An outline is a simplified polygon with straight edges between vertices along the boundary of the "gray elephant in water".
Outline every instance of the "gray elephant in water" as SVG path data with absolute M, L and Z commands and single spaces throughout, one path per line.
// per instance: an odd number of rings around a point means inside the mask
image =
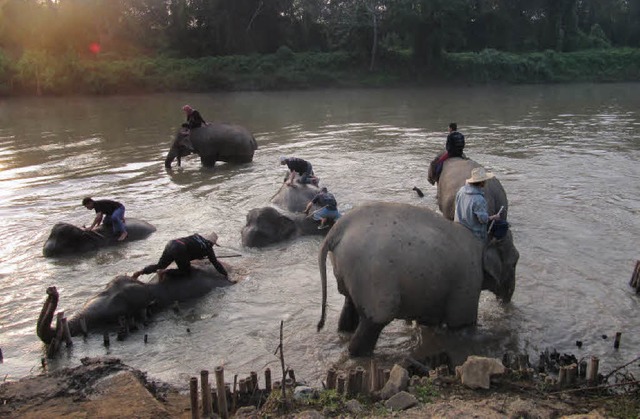
M 320 190 L 317 186 L 310 184 L 304 184 L 294 183 L 293 186 L 282 185 L 270 201 L 273 206 L 252 209 L 247 215 L 247 221 L 241 232 L 243 245 L 249 247 L 263 247 L 303 235 L 325 235 L 328 230 L 318 230 L 318 223 L 303 213 L 307 205 Z M 318 209 L 314 204 L 310 211 Z
M 214 167 L 217 161 L 222 161 L 230 163 L 248 163 L 252 161 L 257 145 L 255 138 L 247 129 L 241 126 L 222 123 L 213 123 L 187 131 L 183 129 L 178 131 L 165 160 L 165 167 L 170 168 L 174 159 L 178 158 L 178 167 L 181 163 L 181 158 L 195 152 L 199 155 L 203 166 Z
M 346 297 L 338 325 L 339 331 L 354 332 L 348 350 L 353 357 L 372 354 L 381 330 L 394 319 L 415 320 L 421 324 L 437 326 L 446 324 L 450 329 L 475 324 L 477 317 L 481 290 L 490 290 L 504 302 L 509 302 L 515 289 L 515 272 L 519 255 L 508 230 L 503 240 L 492 239 L 488 244 L 474 237 L 470 230 L 426 208 L 394 203 L 372 203 L 357 207 L 341 218 L 331 229 L 321 245 L 319 256 L 319 263 L 322 285 L 322 313 L 318 331 L 325 324 L 327 292 L 326 257 L 331 251 L 331 260 L 339 292 Z
M 81 319 L 83 319 L 88 330 L 118 322 L 123 317 L 128 320 L 134 318 L 141 321 L 145 320 L 149 308 L 164 308 L 177 301 L 179 302 L 202 296 L 215 288 L 233 285 L 210 264 L 193 265 L 189 276 L 184 276 L 176 269 L 171 269 L 166 271 L 162 281 L 158 281 L 157 275 L 147 283 L 137 280 L 125 275 L 117 276 L 99 293 L 93 297 L 76 313 L 67 321 L 72 337 L 82 333 Z M 56 333 L 55 329 L 50 326 L 59 300 L 58 292 L 55 287 L 48 287 L 47 296 L 37 323 L 37 335 L 45 343 L 51 343 Z
M 456 157 L 445 160 L 437 185 L 437 201 L 439 208 L 444 216 L 450 220 L 454 220 L 455 206 L 455 198 L 458 191 L 465 183 L 466 179 L 471 178 L 471 170 L 482 165 L 470 159 L 465 159 Z M 487 181 L 483 189 L 488 206 L 488 211 L 489 215 L 493 215 L 499 211 L 501 207 L 505 207 L 501 213 L 501 219 L 506 221 L 508 213 L 508 202 L 506 193 L 497 177 L 495 177 Z
M 46 257 L 56 257 L 74 255 L 98 249 L 104 247 L 118 245 L 123 243 L 123 241 L 118 241 L 118 236 L 114 234 L 111 227 L 106 227 L 102 225 L 95 230 L 89 231 L 68 223 L 61 222 L 54 225 L 43 247 L 43 255 Z M 131 218 L 127 218 L 126 223 L 128 235 L 125 242 L 144 239 L 156 231 L 156 228 L 148 222 Z

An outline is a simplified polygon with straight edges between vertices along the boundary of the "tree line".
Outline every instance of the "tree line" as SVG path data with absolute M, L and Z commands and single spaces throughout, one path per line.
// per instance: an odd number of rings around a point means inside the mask
M 35 81 L 38 92 L 45 84 L 71 85 L 80 77 L 88 78 L 78 62 L 117 60 L 153 58 L 196 60 L 208 57 L 247 56 L 258 54 L 272 54 L 283 50 L 295 53 L 346 53 L 360 64 L 372 70 L 385 63 L 393 63 L 400 55 L 419 68 L 435 68 L 441 66 L 446 54 L 494 50 L 509 53 L 564 52 L 625 47 L 640 48 L 640 0 L 0 0 L 0 91 L 10 83 Z

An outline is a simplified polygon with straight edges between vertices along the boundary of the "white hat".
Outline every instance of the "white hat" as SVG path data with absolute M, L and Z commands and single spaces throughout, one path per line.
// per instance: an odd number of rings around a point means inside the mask
M 285 156 L 280 156 L 279 158 L 280 164 L 284 164 L 287 159 L 287 157 Z
M 471 174 L 471 178 L 467 179 L 466 178 L 466 183 L 469 184 L 477 183 L 485 181 L 490 179 L 494 177 L 495 176 L 491 173 L 486 172 L 484 168 L 482 167 L 477 167 L 472 170 Z

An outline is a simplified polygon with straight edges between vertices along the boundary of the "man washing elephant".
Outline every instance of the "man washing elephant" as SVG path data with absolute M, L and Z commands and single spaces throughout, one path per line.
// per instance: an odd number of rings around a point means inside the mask
M 106 226 L 112 226 L 114 234 L 118 237 L 117 240 L 122 241 L 127 238 L 128 234 L 124 220 L 125 206 L 119 202 L 111 200 L 94 200 L 90 197 L 85 197 L 82 201 L 82 205 L 86 207 L 89 210 L 95 210 L 96 216 L 90 227 L 86 228 L 87 230 L 91 231 L 100 226 L 102 221 Z
M 191 261 L 207 257 L 216 270 L 228 280 L 228 273 L 221 263 L 217 259 L 213 247 L 217 238 L 212 241 L 205 238 L 198 234 L 172 240 L 168 242 L 159 260 L 156 264 L 149 265 L 140 270 L 133 273 L 131 277 L 136 280 L 141 274 L 150 274 L 156 272 L 161 282 L 168 266 L 174 261 L 178 267 L 179 273 L 186 276 L 191 273 Z
M 458 191 L 455 198 L 455 208 L 454 221 L 460 223 L 466 227 L 478 238 L 483 241 L 487 241 L 487 225 L 489 221 L 500 219 L 500 211 L 493 215 L 489 216 L 487 202 L 484 196 L 483 189 L 486 181 L 495 177 L 492 173 L 487 172 L 481 167 L 477 167 L 472 170 L 470 178 L 466 179 L 466 184 L 461 187 Z
M 297 181 L 302 184 L 312 184 L 318 186 L 319 180 L 314 174 L 311 163 L 301 158 L 280 156 L 280 165 L 286 165 L 290 171 L 289 176 L 285 182 L 287 186 L 291 186 L 297 172 L 301 178 Z
M 304 212 L 307 216 L 310 210 L 315 203 L 322 208 L 312 213 L 313 220 L 320 221 L 318 228 L 320 230 L 330 227 L 329 222 L 333 223 L 341 217 L 341 215 L 337 208 L 337 202 L 333 194 L 329 193 L 327 187 L 322 187 L 320 191 L 307 205 Z

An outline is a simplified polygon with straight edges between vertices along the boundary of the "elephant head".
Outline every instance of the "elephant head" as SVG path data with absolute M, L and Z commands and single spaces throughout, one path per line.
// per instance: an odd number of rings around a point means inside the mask
M 438 326 L 445 324 L 450 328 L 457 328 L 474 324 L 477 319 L 480 294 L 483 289 L 491 290 L 503 301 L 510 301 L 515 285 L 515 267 L 519 256 L 509 232 L 500 240 L 493 238 L 489 244 L 476 238 L 468 228 L 449 220 L 429 209 L 406 204 L 374 202 L 354 208 L 334 225 L 320 247 L 319 262 L 322 290 L 322 312 L 318 330 L 324 326 L 327 296 L 326 283 L 326 259 L 329 252 L 339 291 L 346 299 L 337 325 L 340 331 L 353 333 L 348 349 L 352 356 L 371 355 L 381 330 L 394 319 L 414 320 L 423 325 Z
M 458 191 L 465 183 L 466 179 L 471 178 L 471 172 L 474 168 L 482 166 L 471 159 L 455 158 L 445 160 L 437 185 L 437 201 L 440 210 L 445 217 L 450 220 L 454 220 L 455 204 L 455 196 Z M 501 219 L 506 221 L 508 213 L 508 202 L 506 193 L 496 176 L 486 182 L 484 189 L 484 194 L 487 201 L 489 214 L 491 215 L 497 213 L 504 206 L 503 212 L 501 214 Z
M 519 259 L 519 253 L 514 245 L 511 232 L 507 231 L 506 235 L 500 239 L 492 237 L 485 248 L 483 255 L 483 263 L 484 279 L 482 289 L 489 290 L 495 294 L 499 300 L 505 303 L 510 302 L 515 289 L 516 271 L 516 266 Z
M 242 245 L 249 247 L 263 247 L 293 238 L 302 235 L 324 235 L 329 230 L 318 230 L 318 224 L 304 214 L 295 214 L 282 212 L 273 207 L 253 208 L 247 215 L 247 221 L 241 232 L 242 240 Z
M 173 160 L 178 159 L 178 165 L 182 164 L 180 158 L 192 153 L 198 154 L 204 166 L 213 167 L 218 160 L 230 163 L 248 163 L 252 161 L 254 153 L 257 148 L 257 142 L 251 133 L 245 128 L 240 126 L 221 123 L 212 123 L 186 132 L 183 128 L 177 133 L 165 159 L 165 167 L 170 168 Z
M 118 241 L 111 228 L 106 228 L 103 224 L 96 231 L 88 231 L 68 223 L 61 222 L 54 225 L 43 247 L 43 255 L 46 257 L 58 257 L 78 254 L 108 246 L 122 244 L 123 242 Z M 148 222 L 131 218 L 126 218 L 126 225 L 128 234 L 126 242 L 144 239 L 154 232 L 156 228 Z

